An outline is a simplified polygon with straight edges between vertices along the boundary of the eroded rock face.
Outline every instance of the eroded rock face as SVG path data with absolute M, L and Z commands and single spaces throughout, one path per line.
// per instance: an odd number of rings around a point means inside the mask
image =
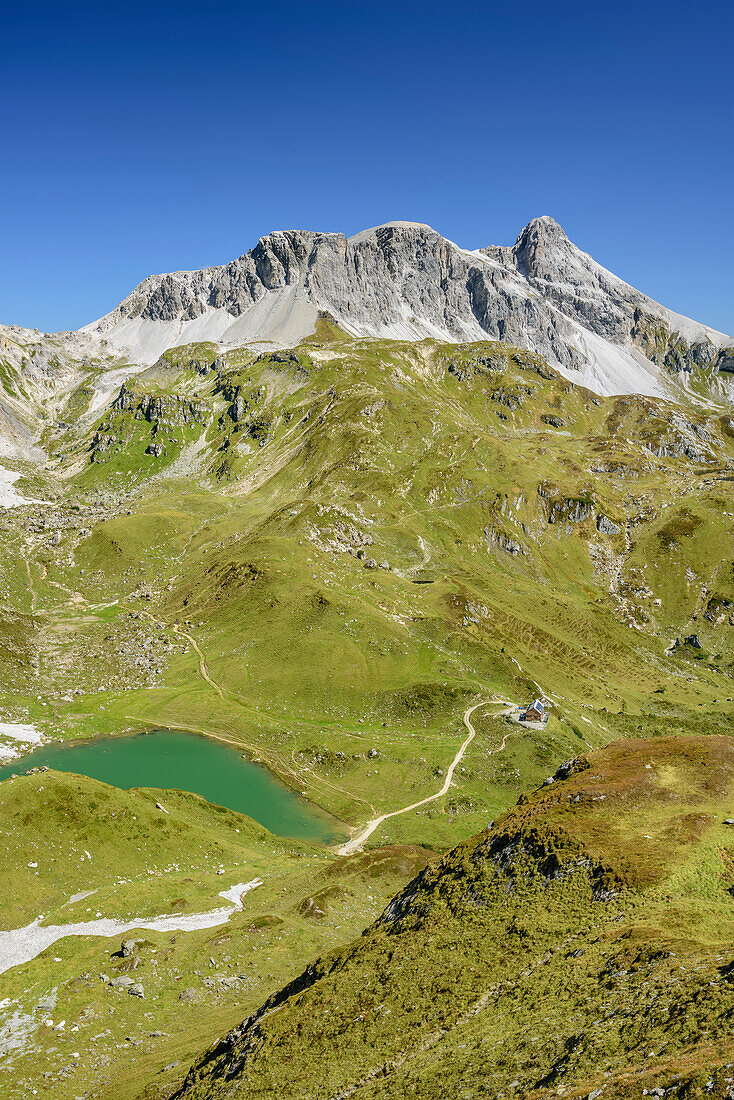
M 549 508 L 548 519 L 548 524 L 569 524 L 573 525 L 583 522 L 591 516 L 593 511 L 593 501 L 580 498 L 565 498 L 558 500 L 552 501 Z
M 622 528 L 608 517 L 602 514 L 598 514 L 596 524 L 597 530 L 601 533 L 611 536 L 619 534 Z
M 700 369 L 711 369 L 715 372 L 720 371 L 734 370 L 734 358 L 730 368 L 726 366 L 727 358 L 732 349 L 720 349 L 710 339 L 689 340 L 664 319 L 650 312 L 642 302 L 642 296 L 634 292 L 639 300 L 634 305 L 633 321 L 630 331 L 631 342 L 651 361 L 663 367 L 672 374 Z
M 720 354 L 716 362 L 716 369 L 720 372 L 734 374 L 734 348 L 725 348 Z
M 130 411 L 136 419 L 144 419 L 153 424 L 160 422 L 172 425 L 181 425 L 194 423 L 205 424 L 211 410 L 207 402 L 195 399 L 189 399 L 176 394 L 151 394 L 131 389 L 124 382 L 119 393 L 111 408 L 121 411 Z

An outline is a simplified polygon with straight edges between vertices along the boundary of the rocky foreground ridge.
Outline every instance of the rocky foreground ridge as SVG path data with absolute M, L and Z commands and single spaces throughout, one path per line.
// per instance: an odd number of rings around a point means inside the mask
M 352 943 L 319 959 L 213 1047 L 193 1067 L 173 1100 L 266 1099 L 277 1096 L 345 1100 L 349 1096 L 435 1100 L 522 1096 L 531 1100 L 631 1100 L 643 1096 L 728 1100 L 734 1092 L 734 1058 L 731 1035 L 734 1000 L 730 943 L 732 872 L 725 849 L 734 755 L 730 737 L 705 736 L 624 741 L 570 760 L 485 830 L 428 866 L 394 898 L 377 921 Z

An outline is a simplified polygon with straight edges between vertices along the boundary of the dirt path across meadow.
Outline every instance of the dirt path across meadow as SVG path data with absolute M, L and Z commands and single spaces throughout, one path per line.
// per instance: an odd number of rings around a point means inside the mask
M 400 809 L 386 813 L 372 819 L 357 833 L 339 849 L 339 855 L 346 856 L 352 854 L 361 847 L 375 830 L 386 820 L 404 814 L 443 797 L 450 788 L 455 770 L 463 758 L 468 747 L 476 736 L 476 731 L 471 722 L 471 715 L 479 708 L 494 704 L 510 708 L 514 706 L 506 700 L 493 698 L 472 705 L 464 713 L 463 722 L 469 732 L 449 767 L 442 787 L 434 794 Z M 508 731 L 497 749 L 492 750 L 490 754 L 496 754 L 504 750 L 508 736 L 513 731 Z

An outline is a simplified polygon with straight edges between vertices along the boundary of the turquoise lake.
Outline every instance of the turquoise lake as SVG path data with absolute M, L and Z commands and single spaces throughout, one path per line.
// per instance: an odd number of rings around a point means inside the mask
M 13 774 L 24 774 L 32 768 L 42 766 L 83 775 L 125 789 L 137 787 L 174 788 L 196 793 L 209 801 L 246 814 L 279 836 L 328 844 L 344 839 L 346 832 L 340 832 L 337 824 L 277 781 L 267 769 L 246 760 L 235 750 L 208 738 L 172 731 L 162 730 L 149 733 L 43 747 L 19 760 L 0 767 L 0 782 Z

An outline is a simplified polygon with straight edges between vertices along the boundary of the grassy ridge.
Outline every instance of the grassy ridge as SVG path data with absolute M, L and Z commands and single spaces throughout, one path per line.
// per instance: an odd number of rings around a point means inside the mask
M 204 908 L 209 904 L 218 867 L 245 867 L 257 855 L 258 867 L 268 860 L 312 853 L 314 847 L 280 839 L 249 818 L 182 791 L 167 791 L 164 798 L 165 812 L 156 807 L 161 791 L 125 791 L 83 776 L 52 770 L 20 777 L 0 783 L 0 915 L 3 928 L 21 927 L 42 912 L 46 923 L 91 919 L 77 914 L 100 909 L 109 917 L 147 916 L 165 912 L 182 879 L 195 875 Z M 96 900 L 69 905 L 69 896 L 92 890 Z
M 463 843 L 409 884 L 360 940 L 319 960 L 202 1059 L 178 1096 L 189 1098 L 347 1095 L 445 1097 L 506 1094 L 585 1097 L 598 1088 L 611 1097 L 638 1097 L 643 1087 L 673 1089 L 665 1095 L 688 1096 L 726 1095 L 734 1002 L 730 973 L 734 911 L 731 900 L 730 828 L 722 820 L 731 807 L 734 743 L 727 737 L 627 741 L 581 757 L 552 784 L 524 797 L 487 832 Z

